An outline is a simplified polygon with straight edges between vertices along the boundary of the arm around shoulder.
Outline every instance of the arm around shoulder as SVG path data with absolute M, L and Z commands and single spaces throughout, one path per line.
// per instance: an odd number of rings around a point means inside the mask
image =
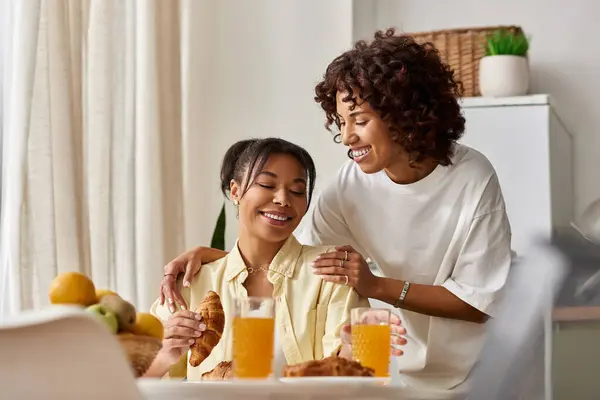
M 206 264 L 211 263 L 220 259 L 228 255 L 228 252 L 223 250 L 211 248 L 212 247 L 200 247 L 201 261 L 202 264 Z

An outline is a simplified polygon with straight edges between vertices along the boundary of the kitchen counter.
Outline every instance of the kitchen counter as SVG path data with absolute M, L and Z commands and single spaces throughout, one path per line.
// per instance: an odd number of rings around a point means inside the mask
M 600 306 L 570 306 L 565 307 L 556 307 L 553 311 L 553 322 L 561 323 L 562 322 L 577 322 L 596 321 L 600 321 Z

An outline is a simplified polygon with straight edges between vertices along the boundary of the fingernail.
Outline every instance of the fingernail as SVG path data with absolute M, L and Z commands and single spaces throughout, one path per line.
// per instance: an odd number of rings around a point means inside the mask
M 171 313 L 174 313 L 175 312 L 175 308 L 171 305 L 170 307 L 169 305 L 169 309 Z
M 180 309 L 182 310 L 186 310 L 186 307 L 184 305 L 180 305 Z
M 190 282 L 186 280 L 185 282 L 184 280 L 183 286 L 186 287 L 190 287 L 191 285 L 191 283 Z
M 202 331 L 204 331 L 206 329 L 206 325 L 204 323 L 200 323 L 199 325 L 199 329 Z
M 202 315 L 200 314 L 196 314 L 195 317 L 195 319 L 200 320 L 198 321 L 202 320 Z
M 172 298 L 168 298 L 168 300 L 169 304 L 173 304 L 173 299 Z
M 191 339 L 187 342 L 190 344 L 194 344 L 195 342 L 195 340 L 193 339 Z
M 203 334 L 202 333 L 201 331 L 197 331 L 195 332 L 198 337 L 199 337 Z

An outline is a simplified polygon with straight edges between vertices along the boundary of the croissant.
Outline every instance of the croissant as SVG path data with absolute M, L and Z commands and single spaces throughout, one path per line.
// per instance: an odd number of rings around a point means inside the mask
M 349 360 L 339 357 L 333 356 L 318 360 L 313 360 L 294 365 L 285 366 L 283 372 L 284 377 L 331 376 L 365 376 L 367 377 L 374 376 L 374 370 L 370 368 L 362 366 L 359 362 Z
M 210 290 L 206 295 L 204 299 L 200 304 L 196 312 L 202 316 L 202 322 L 207 326 L 201 337 L 191 346 L 191 353 L 189 363 L 192 367 L 197 367 L 208 357 L 214 348 L 219 342 L 223 333 L 225 322 L 225 314 L 218 294 Z
M 233 376 L 232 361 L 221 361 L 213 370 L 203 373 L 201 379 L 204 380 L 215 381 L 228 380 L 232 378 Z

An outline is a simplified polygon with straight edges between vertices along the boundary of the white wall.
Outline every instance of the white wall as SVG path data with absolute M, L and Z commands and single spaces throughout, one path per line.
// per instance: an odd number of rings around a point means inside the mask
M 314 88 L 329 62 L 352 44 L 352 2 L 344 0 L 296 0 L 292 1 L 264 0 L 243 1 L 235 0 L 193 2 L 204 17 L 189 28 L 202 52 L 190 51 L 190 68 L 196 69 L 202 76 L 190 83 L 189 94 L 199 98 L 206 105 L 188 117 L 199 122 L 188 125 L 204 127 L 210 134 L 208 139 L 193 139 L 201 135 L 189 134 L 190 145 L 198 149 L 198 156 L 193 169 L 211 177 L 210 186 L 197 191 L 196 197 L 212 212 L 223 200 L 219 192 L 218 168 L 225 151 L 233 142 L 242 138 L 273 136 L 281 137 L 303 146 L 313 155 L 317 167 L 319 187 L 330 178 L 347 158 L 345 150 L 333 143 L 332 135 L 324 129 L 324 114 L 314 100 Z M 229 207 L 226 246 L 232 246 L 237 228 L 234 210 Z M 189 235 L 192 239 L 188 246 L 200 244 L 201 229 Z
M 413 32 L 452 28 L 512 24 L 520 25 L 531 38 L 530 60 L 532 77 L 532 93 L 550 93 L 556 101 L 558 114 L 575 137 L 574 150 L 575 210 L 578 217 L 589 203 L 600 196 L 600 85 L 600 47 L 597 42 L 600 35 L 600 24 L 597 19 L 600 14 L 600 3 L 595 0 L 511 0 L 498 1 L 484 0 L 456 0 L 450 1 L 428 0 L 371 0 L 375 12 L 364 12 L 364 19 L 357 24 L 356 38 L 368 37 L 367 26 L 373 30 L 393 26 L 406 32 Z

